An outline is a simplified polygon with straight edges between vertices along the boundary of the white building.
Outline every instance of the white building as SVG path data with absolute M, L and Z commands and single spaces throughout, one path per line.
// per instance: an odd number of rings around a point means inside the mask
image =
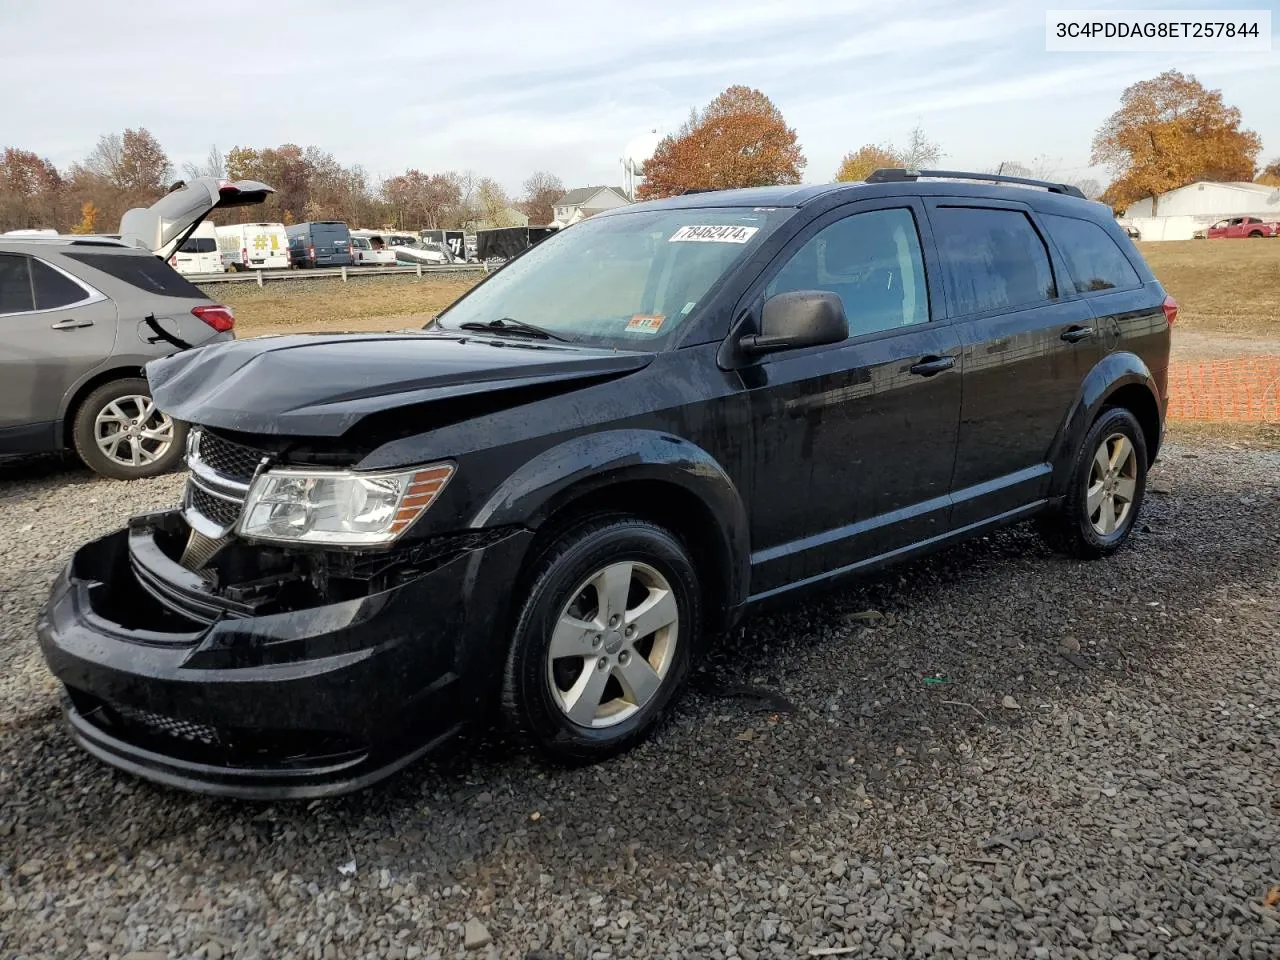
M 551 226 L 566 227 L 600 212 L 626 205 L 631 202 L 620 187 L 598 186 L 573 189 L 553 203 L 554 220 Z
M 1153 198 L 1146 198 L 1129 206 L 1120 219 L 1123 224 L 1136 227 L 1142 240 L 1191 240 L 1195 231 L 1203 229 L 1224 218 L 1245 215 L 1256 215 L 1268 220 L 1280 219 L 1280 188 L 1249 182 L 1196 182 Z

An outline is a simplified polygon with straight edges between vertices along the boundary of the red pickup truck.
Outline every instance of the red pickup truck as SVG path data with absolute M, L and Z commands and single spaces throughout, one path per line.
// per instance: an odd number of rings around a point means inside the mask
M 1265 221 L 1258 217 L 1247 216 L 1224 219 L 1212 225 L 1207 232 L 1208 238 L 1256 238 L 1280 236 L 1280 221 Z

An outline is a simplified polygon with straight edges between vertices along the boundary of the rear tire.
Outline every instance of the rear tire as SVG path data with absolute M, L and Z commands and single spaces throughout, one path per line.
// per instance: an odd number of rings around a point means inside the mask
M 1148 457 L 1142 429 L 1132 412 L 1122 406 L 1105 409 L 1089 430 L 1076 454 L 1065 495 L 1058 509 L 1041 517 L 1038 525 L 1042 537 L 1051 548 L 1079 559 L 1095 559 L 1112 554 L 1125 542 L 1138 518 L 1146 489 Z
M 126 480 L 152 477 L 174 470 L 182 460 L 188 426 L 154 409 L 147 380 L 140 378 L 124 378 L 109 382 L 95 389 L 82 401 L 74 416 L 72 440 L 78 456 L 93 471 L 108 478 Z
M 556 762 L 573 765 L 596 762 L 624 752 L 650 736 L 680 692 L 701 651 L 701 590 L 696 570 L 685 546 L 671 532 L 639 518 L 611 515 L 587 520 L 564 531 L 536 556 L 528 580 L 528 592 L 517 621 L 504 672 L 502 708 L 506 722 L 520 738 Z

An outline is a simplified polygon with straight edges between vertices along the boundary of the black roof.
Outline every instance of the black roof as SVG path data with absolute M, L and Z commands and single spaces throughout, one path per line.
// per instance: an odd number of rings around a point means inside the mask
M 641 209 L 671 208 L 676 209 L 715 206 L 742 206 L 795 207 L 827 194 L 865 185 L 860 183 L 834 183 L 814 185 L 788 185 L 753 187 L 727 190 L 702 191 L 658 200 L 647 201 L 626 207 L 604 212 L 596 216 L 605 216 Z
M 800 207 L 820 199 L 845 194 L 850 199 L 912 195 L 986 198 L 1025 202 L 1046 210 L 1074 211 L 1078 217 L 1086 210 L 1091 219 L 1113 219 L 1110 209 L 1104 204 L 1047 189 L 1035 189 L 1040 183 L 1033 181 L 995 182 L 960 179 L 895 179 L 872 182 L 843 182 L 822 184 L 766 186 L 727 190 L 693 192 L 678 196 L 639 203 L 599 213 L 597 217 L 624 216 L 630 213 L 658 209 L 688 209 L 706 207 Z M 1059 186 L 1045 182 L 1046 188 Z M 977 179 L 988 175 L 972 174 Z

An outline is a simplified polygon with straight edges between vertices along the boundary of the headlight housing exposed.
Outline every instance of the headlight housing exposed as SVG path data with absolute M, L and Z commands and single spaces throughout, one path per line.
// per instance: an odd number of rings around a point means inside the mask
M 439 463 L 403 471 L 369 472 L 280 468 L 264 471 L 252 483 L 237 530 L 242 536 L 270 541 L 348 546 L 375 546 L 392 542 L 426 511 L 439 495 L 455 471 L 452 463 Z

